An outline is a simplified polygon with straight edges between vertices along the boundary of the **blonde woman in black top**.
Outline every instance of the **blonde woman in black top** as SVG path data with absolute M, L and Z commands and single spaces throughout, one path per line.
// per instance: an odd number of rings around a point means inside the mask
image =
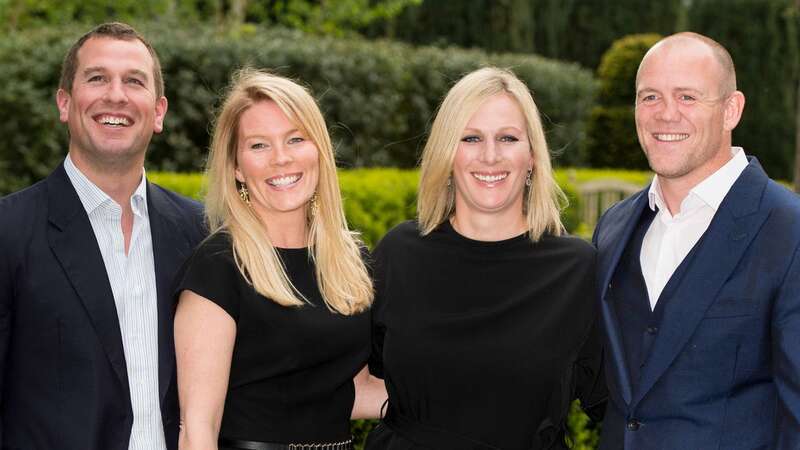
M 213 234 L 201 244 L 187 264 L 179 287 L 180 297 L 174 325 L 182 425 L 179 445 L 182 450 L 217 449 L 250 449 L 278 450 L 291 448 L 350 449 L 349 418 L 376 415 L 382 401 L 380 384 L 365 383 L 367 375 L 363 369 L 356 379 L 358 390 L 354 403 L 354 378 L 364 366 L 369 348 L 369 317 L 365 312 L 374 298 L 358 238 L 346 228 L 331 143 L 322 115 L 310 93 L 289 79 L 249 69 L 236 77 L 216 123 L 208 165 L 207 217 Z
M 595 326 L 596 307 L 594 289 L 595 251 L 586 241 L 565 235 L 559 214 L 563 194 L 555 182 L 539 114 L 527 87 L 509 71 L 486 67 L 465 76 L 451 89 L 438 112 L 422 157 L 417 222 L 405 222 L 389 232 L 374 250 L 376 299 L 373 309 L 373 353 L 369 369 L 385 380 L 389 394 L 388 412 L 381 425 L 369 436 L 367 450 L 565 449 L 566 418 L 572 398 L 580 398 L 582 406 L 597 418 L 602 411 L 607 392 L 601 374 L 602 350 Z

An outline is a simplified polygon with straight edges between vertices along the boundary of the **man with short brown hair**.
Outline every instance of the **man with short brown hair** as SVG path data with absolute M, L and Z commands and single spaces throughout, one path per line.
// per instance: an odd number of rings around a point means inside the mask
M 204 234 L 201 205 L 147 182 L 143 167 L 146 150 L 153 134 L 162 131 L 167 106 L 158 59 L 152 47 L 129 25 L 112 23 L 100 25 L 77 40 L 65 58 L 61 82 L 56 97 L 60 120 L 69 126 L 69 151 L 62 165 L 43 181 L 0 200 L 0 413 L 0 447 L 9 449 L 110 450 L 177 450 L 178 413 L 173 336 L 174 300 L 171 289 L 175 273 Z

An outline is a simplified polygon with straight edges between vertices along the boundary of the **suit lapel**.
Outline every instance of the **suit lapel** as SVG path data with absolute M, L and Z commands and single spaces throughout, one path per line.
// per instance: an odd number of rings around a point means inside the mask
M 675 292 L 665 306 L 662 324 L 651 349 L 649 358 L 642 372 L 639 387 L 633 399 L 634 404 L 641 400 L 687 344 L 709 306 L 715 301 L 720 290 L 735 268 L 766 217 L 766 214 L 757 214 L 761 197 L 768 179 L 758 163 L 751 161 L 724 199 L 702 239 L 692 260 Z
M 128 389 L 127 371 L 118 316 L 107 272 L 90 222 L 83 206 L 62 165 L 47 178 L 48 212 L 49 216 L 48 239 L 51 248 L 84 306 L 110 362 L 124 389 Z
M 614 217 L 610 218 L 602 233 L 598 233 L 595 244 L 599 250 L 599 267 L 601 272 L 598 278 L 600 284 L 598 288 L 601 294 L 601 310 L 603 323 L 608 337 L 609 350 L 612 356 L 613 365 L 615 372 L 613 376 L 618 382 L 621 394 L 625 402 L 630 404 L 632 396 L 632 387 L 629 377 L 629 372 L 620 334 L 620 328 L 615 309 L 613 304 L 606 300 L 606 293 L 621 256 L 631 237 L 641 216 L 643 210 L 648 204 L 647 188 L 634 196 L 626 203 L 621 205 L 613 212 Z
M 173 334 L 173 325 L 175 302 L 173 291 L 174 278 L 182 264 L 190 255 L 193 249 L 192 244 L 181 227 L 174 205 L 161 190 L 148 183 L 148 213 L 150 222 L 157 292 L 158 318 L 158 331 L 159 353 L 158 357 L 159 371 L 159 389 L 162 400 L 171 382 L 175 366 L 175 356 Z

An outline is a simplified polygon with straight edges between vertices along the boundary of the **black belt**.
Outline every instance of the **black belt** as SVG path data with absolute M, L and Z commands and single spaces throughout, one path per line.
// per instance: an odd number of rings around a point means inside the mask
M 240 450 L 353 450 L 352 439 L 344 441 L 332 443 L 317 443 L 297 444 L 293 443 L 289 444 L 261 442 L 255 441 L 250 441 L 231 439 L 221 437 L 218 444 L 222 447 L 232 448 Z
M 384 424 L 397 433 L 409 440 L 425 447 L 434 449 L 473 450 L 500 450 L 496 447 L 476 440 L 444 430 L 422 424 L 414 420 L 396 413 L 390 405 L 386 415 L 383 419 Z

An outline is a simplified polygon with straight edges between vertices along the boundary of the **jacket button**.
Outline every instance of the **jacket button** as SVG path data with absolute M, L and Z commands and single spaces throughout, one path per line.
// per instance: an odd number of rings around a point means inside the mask
M 635 419 L 631 419 L 633 420 L 628 421 L 627 426 L 626 426 L 629 431 L 637 431 L 640 427 L 641 423 L 637 420 Z
M 651 326 L 646 329 L 646 332 L 651 335 L 655 335 L 657 332 L 659 327 Z

